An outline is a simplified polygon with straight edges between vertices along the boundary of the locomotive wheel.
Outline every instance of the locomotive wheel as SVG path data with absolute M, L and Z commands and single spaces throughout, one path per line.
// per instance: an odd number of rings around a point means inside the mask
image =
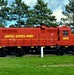
M 74 51 L 69 51 L 69 54 L 74 55 Z
M 64 55 L 64 51 L 60 50 L 57 50 L 57 55 L 61 55 L 60 56 Z
M 24 51 L 21 49 L 17 49 L 16 52 L 16 56 L 18 57 L 22 57 L 24 55 Z
M 5 57 L 6 55 L 6 51 L 4 51 L 3 48 L 0 52 L 0 57 Z

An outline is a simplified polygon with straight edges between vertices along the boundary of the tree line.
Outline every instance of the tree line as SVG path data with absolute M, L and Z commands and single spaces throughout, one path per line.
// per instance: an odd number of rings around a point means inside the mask
M 69 0 L 69 2 L 66 6 L 65 4 L 65 9 L 62 13 L 65 15 L 65 18 L 61 18 L 60 23 L 63 24 L 63 23 L 69 26 L 74 30 L 74 0 Z
M 11 21 L 17 22 L 13 24 L 15 25 L 10 25 L 14 27 L 30 26 L 31 27 L 35 25 L 42 25 L 51 26 L 55 26 L 55 27 L 61 24 L 61 25 L 65 23 L 67 23 L 67 25 L 72 26 L 74 26 L 74 0 L 69 0 L 69 5 L 68 3 L 65 7 L 65 11 L 61 12 L 67 17 L 65 18 L 61 18 L 60 23 L 57 23 L 56 19 L 57 20 L 55 16 L 52 15 L 53 13 L 51 9 L 49 8 L 48 7 L 48 3 L 46 3 L 42 0 L 37 0 L 37 1 L 36 5 L 32 8 L 29 8 L 31 7 L 27 5 L 21 0 L 15 0 L 15 2 L 11 2 L 13 3 L 9 5 L 8 2 L 8 0 L 0 0 L 0 27 L 3 27 L 8 25 L 7 21 L 8 22 L 12 22 Z M 68 20 L 68 24 L 67 22 Z

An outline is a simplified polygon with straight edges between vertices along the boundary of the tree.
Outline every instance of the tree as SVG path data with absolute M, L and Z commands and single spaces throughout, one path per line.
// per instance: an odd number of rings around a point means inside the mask
M 29 13 L 28 11 L 26 18 L 27 16 L 26 25 L 27 26 L 32 26 L 30 27 L 34 26 L 34 25 L 36 21 L 34 15 L 35 12 L 32 8 L 30 11 L 29 9 Z
M 3 27 L 5 27 L 1 22 L 0 24 L 0 28 Z
M 26 19 L 26 15 L 28 11 L 29 6 L 28 6 L 23 2 L 21 1 L 23 0 L 14 0 L 16 1 L 12 3 L 11 6 L 11 14 L 10 12 L 11 16 L 11 20 L 17 20 L 17 27 L 20 27 L 22 23 L 23 24 L 25 25 L 26 21 L 25 23 Z M 24 19 L 22 22 L 23 17 Z
M 65 7 L 65 11 L 63 11 L 63 14 L 66 16 L 65 21 L 67 24 L 68 22 L 68 25 L 74 28 L 74 0 L 69 0 L 69 2 Z
M 6 0 L 0 0 L 0 22 L 1 26 L 4 25 L 2 26 L 6 25 L 6 20 L 8 19 L 9 7 L 6 5 L 8 5 L 8 1 Z
M 50 26 L 55 25 L 53 26 L 58 25 L 54 22 L 56 21 L 55 16 L 52 16 L 52 12 L 49 8 L 48 10 L 47 3 L 45 3 L 41 0 L 37 0 L 37 4 L 35 5 L 33 11 L 32 9 L 28 15 L 29 17 L 27 20 L 27 24 L 36 25 L 40 25 L 44 24 L 48 26 Z

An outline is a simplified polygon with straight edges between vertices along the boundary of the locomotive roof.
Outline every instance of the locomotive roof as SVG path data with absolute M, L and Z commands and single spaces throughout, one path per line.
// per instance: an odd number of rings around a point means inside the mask
M 66 26 L 57 27 L 61 30 L 71 30 L 71 28 L 70 27 L 65 25 Z

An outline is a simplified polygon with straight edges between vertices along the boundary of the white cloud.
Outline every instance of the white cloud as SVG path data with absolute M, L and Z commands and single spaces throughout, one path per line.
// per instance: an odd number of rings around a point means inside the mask
M 69 0 L 65 0 L 64 3 L 65 5 L 69 3 Z
M 61 18 L 65 18 L 67 17 L 63 15 L 62 12 L 63 11 L 65 10 L 65 5 L 69 3 L 69 1 L 67 0 L 63 0 L 62 4 L 59 6 L 58 7 L 58 8 L 53 11 L 53 15 L 56 16 L 57 21 L 60 21 Z
M 64 17 L 64 18 L 66 17 L 62 14 L 62 10 L 61 7 L 57 8 L 53 13 L 54 16 L 56 16 L 57 21 L 61 21 L 59 20 Z
M 26 4 L 31 7 L 32 7 L 36 4 L 37 0 L 21 0 L 25 2 L 25 4 Z

